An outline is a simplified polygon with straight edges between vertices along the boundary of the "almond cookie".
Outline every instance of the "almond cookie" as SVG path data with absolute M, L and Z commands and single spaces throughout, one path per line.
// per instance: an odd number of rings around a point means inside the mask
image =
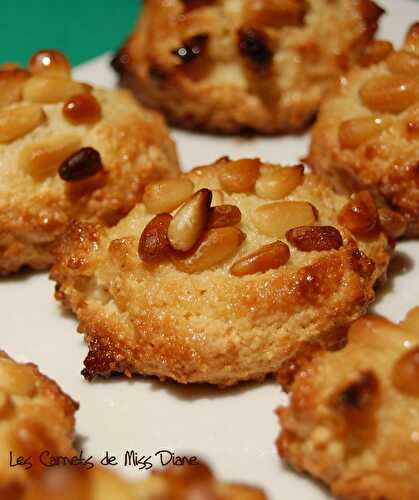
M 62 455 L 73 456 L 75 452 L 72 444 L 74 435 L 74 415 L 78 405 L 60 390 L 57 384 L 39 372 L 35 365 L 18 363 L 9 358 L 4 352 L 0 351 L 0 491 L 2 500 L 8 491 L 19 491 L 22 485 L 26 483 L 29 477 L 40 475 L 45 468 L 40 464 L 39 455 L 45 451 L 53 455 Z M 22 457 L 26 460 L 30 457 L 31 466 L 27 463 L 23 465 L 11 467 L 18 462 L 18 457 Z
M 335 343 L 340 339 L 342 327 L 362 314 L 374 297 L 373 286 L 379 276 L 384 276 L 392 248 L 391 242 L 381 229 L 377 209 L 367 192 L 351 200 L 335 194 L 327 183 L 314 175 L 305 175 L 302 165 L 284 168 L 265 164 L 256 159 L 230 160 L 225 157 L 210 166 L 198 168 L 178 179 L 152 183 L 146 187 L 143 200 L 115 228 L 108 229 L 92 224 L 73 224 L 54 249 L 57 260 L 51 275 L 56 282 L 56 298 L 77 315 L 89 349 L 83 372 L 88 379 L 113 372 L 138 373 L 171 378 L 181 383 L 196 382 L 230 385 L 246 379 L 259 379 L 276 370 L 289 357 L 310 343 Z
M 9 64 L 0 68 L 0 274 L 12 273 L 24 265 L 37 269 L 46 269 L 52 262 L 50 247 L 55 238 L 64 231 L 70 220 L 74 218 L 111 225 L 124 216 L 141 197 L 144 184 L 153 180 L 176 175 L 178 170 L 175 148 L 162 119 L 155 113 L 141 108 L 127 92 L 96 89 L 71 79 L 71 70 L 67 59 L 59 52 L 50 50 L 37 52 L 31 59 L 27 70 Z
M 72 467 L 61 467 L 50 470 L 37 480 L 33 480 L 27 484 L 25 489 L 16 494 L 10 490 L 0 497 L 4 500 L 39 500 L 43 499 L 54 500 L 149 500 L 183 500 L 195 498 L 222 500 L 267 500 L 265 494 L 257 488 L 241 484 L 225 483 L 217 480 L 208 466 L 200 462 L 196 465 L 172 466 L 150 474 L 145 480 L 132 482 L 126 480 L 113 473 L 107 468 L 97 467 L 87 471 Z
M 419 307 L 409 312 L 405 320 L 396 325 L 385 319 L 377 316 L 367 316 L 356 321 L 349 329 L 347 347 L 337 352 L 322 352 L 300 369 L 291 387 L 292 392 L 289 406 L 278 409 L 282 430 L 277 443 L 280 455 L 299 471 L 305 471 L 322 480 L 330 486 L 333 494 L 340 498 L 363 500 L 413 500 L 419 498 L 419 430 L 418 426 L 419 404 Z
M 339 188 L 348 191 L 367 189 L 379 200 L 384 200 L 391 207 L 406 217 L 408 222 L 407 235 L 415 236 L 419 234 L 419 28 L 419 22 L 409 29 L 402 50 L 394 51 L 390 42 L 376 41 L 371 47 L 370 52 L 363 62 L 364 66 L 352 70 L 346 78 L 341 80 L 340 88 L 324 101 L 318 120 L 312 131 L 312 141 L 308 161 L 314 169 L 332 179 Z
M 305 128 L 314 116 L 325 93 L 334 86 L 340 75 L 357 60 L 373 37 L 383 10 L 370 0 L 181 0 L 149 0 L 144 5 L 140 19 L 133 33 L 112 63 L 120 76 L 122 85 L 129 87 L 143 103 L 162 111 L 172 123 L 188 128 L 224 132 L 239 132 L 248 129 L 264 133 L 281 133 L 299 131 Z

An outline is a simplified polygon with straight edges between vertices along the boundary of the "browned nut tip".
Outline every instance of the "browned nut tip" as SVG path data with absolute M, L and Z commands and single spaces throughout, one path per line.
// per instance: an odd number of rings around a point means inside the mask
M 393 46 L 391 42 L 382 40 L 372 40 L 367 46 L 362 54 L 359 59 L 359 64 L 364 67 L 379 63 L 384 60 L 390 55 L 393 50 Z
M 211 229 L 205 233 L 198 246 L 187 252 L 179 252 L 172 254 L 172 261 L 178 270 L 188 273 L 192 273 L 204 271 L 224 262 L 233 256 L 238 250 L 243 241 L 245 240 L 246 236 L 242 231 L 235 227 L 226 227 Z
M 142 233 L 139 241 L 138 250 L 139 257 L 145 262 L 160 260 L 169 256 L 171 249 L 170 243 L 168 237 L 168 229 L 173 216 L 167 213 L 163 213 L 157 215 L 147 224 Z
M 229 193 L 233 193 L 252 192 L 259 174 L 261 163 L 259 159 L 244 159 L 233 161 L 227 161 L 223 158 L 217 161 L 222 164 L 219 173 L 219 179 L 222 189 Z
M 262 246 L 254 252 L 243 257 L 233 264 L 230 269 L 230 273 L 235 276 L 241 276 L 253 274 L 261 272 L 261 274 L 271 269 L 275 269 L 287 263 L 290 257 L 290 252 L 288 247 L 284 242 L 279 241 Z
M 93 176 L 103 169 L 100 153 L 92 147 L 86 147 L 80 149 L 63 161 L 59 168 L 59 175 L 61 179 L 68 182 L 79 181 Z
M 53 49 L 46 49 L 36 52 L 30 59 L 28 66 L 29 71 L 33 74 L 41 74 L 51 76 L 71 77 L 71 67 L 69 62 L 65 55 L 58 51 Z
M 406 230 L 407 226 L 407 222 L 404 216 L 390 209 L 384 208 L 379 208 L 378 211 L 379 219 L 381 227 L 386 234 L 391 238 L 395 240 L 403 236 Z
M 190 250 L 197 242 L 202 235 L 207 224 L 210 212 L 212 193 L 209 189 L 202 189 L 197 192 L 187 201 L 179 209 L 171 221 L 168 232 L 168 238 L 173 249 L 185 252 Z
M 71 97 L 66 101 L 63 107 L 63 116 L 71 123 L 76 125 L 81 124 L 91 124 L 100 120 L 102 115 L 101 107 L 98 101 L 93 94 L 86 92 L 87 93 L 78 94 Z
M 355 235 L 360 236 L 365 236 L 372 232 L 377 228 L 378 220 L 378 212 L 374 200 L 369 192 L 365 191 L 362 191 L 353 196 L 353 197 L 342 209 L 338 217 L 339 222 Z
M 289 242 L 300 251 L 308 252 L 313 251 L 317 251 L 338 250 L 343 244 L 343 240 L 339 231 L 334 226 L 300 226 L 302 227 L 297 227 L 290 230 L 286 233 L 286 237 Z
M 241 220 L 241 211 L 237 206 L 233 205 L 219 205 L 211 208 L 207 225 L 207 229 L 220 228 L 220 227 L 233 226 L 239 224 Z
M 405 353 L 399 358 L 393 367 L 392 372 L 392 383 L 402 393 L 412 396 L 419 397 L 419 386 L 418 382 L 419 378 L 419 346 L 416 346 Z

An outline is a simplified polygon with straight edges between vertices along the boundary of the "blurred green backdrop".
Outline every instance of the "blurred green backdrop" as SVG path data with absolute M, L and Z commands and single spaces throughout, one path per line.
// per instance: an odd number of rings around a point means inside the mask
M 132 28 L 140 9 L 141 0 L 0 0 L 0 62 L 13 61 L 26 65 L 31 53 L 40 48 L 56 48 L 66 53 L 69 57 L 73 66 L 109 50 L 113 50 L 119 47 Z

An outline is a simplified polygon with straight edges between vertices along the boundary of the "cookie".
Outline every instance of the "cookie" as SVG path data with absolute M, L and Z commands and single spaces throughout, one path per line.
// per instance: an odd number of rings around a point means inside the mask
M 3 492 L 19 490 L 29 477 L 41 474 L 44 468 L 37 459 L 44 450 L 53 455 L 73 455 L 75 452 L 72 444 L 74 435 L 75 413 L 78 407 L 76 403 L 61 391 L 57 384 L 39 372 L 35 365 L 18 363 L 9 358 L 4 352 L 0 351 L 0 488 L 1 498 L 4 498 Z M 32 467 L 28 464 L 17 466 L 11 466 L 17 463 L 19 457 L 31 458 Z
M 27 70 L 9 64 L 0 68 L 0 275 L 16 271 L 23 266 L 44 270 L 52 264 L 50 245 L 73 218 L 114 225 L 141 197 L 144 184 L 156 179 L 175 176 L 178 172 L 175 147 L 160 116 L 139 106 L 128 92 L 97 89 L 71 79 L 71 69 L 67 60 L 60 52 L 50 50 L 37 52 L 31 59 Z
M 143 201 L 112 229 L 92 224 L 73 224 L 53 249 L 57 260 L 50 277 L 57 282 L 55 296 L 79 318 L 79 331 L 84 333 L 89 349 L 83 373 L 88 379 L 113 372 L 138 373 L 173 379 L 181 383 L 204 382 L 227 386 L 242 380 L 259 379 L 276 370 L 288 358 L 311 343 L 334 343 L 340 340 L 343 327 L 361 315 L 374 297 L 373 287 L 377 279 L 385 274 L 392 248 L 391 242 L 381 229 L 377 210 L 371 197 L 366 192 L 351 200 L 334 193 L 325 181 L 305 172 L 301 165 L 284 168 L 262 163 L 257 159 L 229 160 L 226 156 L 210 166 L 198 168 L 178 179 L 153 183 L 145 189 Z
M 407 236 L 419 236 L 419 94 L 417 89 L 419 80 L 419 22 L 409 29 L 402 50 L 395 51 L 389 42 L 379 41 L 372 45 L 363 67 L 354 68 L 341 83 L 338 90 L 327 98 L 324 102 L 313 130 L 308 162 L 318 172 L 333 180 L 340 189 L 348 191 L 367 189 L 379 200 L 385 201 L 389 206 L 408 219 Z
M 208 466 L 200 461 L 199 465 L 172 466 L 150 474 L 145 480 L 130 482 L 104 468 L 99 467 L 86 471 L 73 467 L 68 468 L 62 467 L 47 471 L 38 481 L 34 480 L 29 483 L 19 496 L 9 495 L 1 496 L 5 500 L 36 500 L 47 498 L 51 500 L 72 500 L 76 498 L 82 500 L 92 500 L 105 498 L 109 500 L 159 500 L 163 499 L 178 500 L 184 500 L 188 498 L 210 498 L 216 500 L 267 500 L 265 494 L 257 488 L 241 484 L 227 483 L 217 480 Z
M 335 85 L 338 78 L 361 56 L 376 30 L 379 18 L 384 11 L 370 0 L 247 0 L 239 1 L 149 0 L 143 7 L 140 20 L 125 45 L 114 59 L 113 66 L 120 75 L 122 85 L 129 87 L 143 103 L 163 112 L 171 123 L 191 129 L 233 133 L 248 130 L 264 133 L 280 133 L 300 131 L 306 127 L 313 118 L 325 93 Z
M 290 405 L 278 410 L 282 429 L 278 442 L 278 450 L 283 459 L 299 471 L 305 471 L 327 483 L 330 487 L 333 495 L 340 498 L 366 500 L 413 500 L 419 497 L 419 441 L 418 424 L 419 404 L 419 308 L 414 308 L 399 325 L 377 316 L 367 316 L 356 321 L 349 330 L 347 347 L 337 352 L 322 352 L 304 365 L 293 381 Z

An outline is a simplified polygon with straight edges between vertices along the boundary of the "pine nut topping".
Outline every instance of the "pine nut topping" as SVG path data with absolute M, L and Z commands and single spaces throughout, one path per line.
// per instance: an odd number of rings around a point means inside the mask
M 366 82 L 361 88 L 359 92 L 361 99 L 366 106 L 374 111 L 386 113 L 400 113 L 416 102 L 419 96 L 418 85 L 416 79 L 408 76 L 394 75 L 387 75 L 373 78 Z
M 241 276 L 253 274 L 261 272 L 261 274 L 271 269 L 275 269 L 287 263 L 290 257 L 290 252 L 288 247 L 284 242 L 279 241 L 262 246 L 254 252 L 243 257 L 233 264 L 230 269 L 230 273 L 235 276 Z
M 339 128 L 339 139 L 341 147 L 347 149 L 354 149 L 360 146 L 379 134 L 385 129 L 388 124 L 388 120 L 375 116 L 366 116 L 350 119 L 342 122 Z
M 9 108 L 0 109 L 0 143 L 8 143 L 22 137 L 33 130 L 45 121 L 46 117 L 41 107 L 35 104 L 23 103 L 12 108 L 8 107 Z
M 340 248 L 343 244 L 342 236 L 336 228 L 332 226 L 300 226 L 287 231 L 286 237 L 289 242 L 300 251 L 308 252 L 313 251 L 326 251 Z
M 405 218 L 400 214 L 390 209 L 384 208 L 379 208 L 378 211 L 380 225 L 384 232 L 390 237 L 395 240 L 401 237 L 404 233 L 407 227 L 407 222 Z
M 223 204 L 224 200 L 224 196 L 221 190 L 212 190 L 212 201 L 211 206 L 213 207 L 218 206 Z
M 178 270 L 188 273 L 192 273 L 204 271 L 224 262 L 230 258 L 235 254 L 246 237 L 246 235 L 236 227 L 225 227 L 221 228 L 212 229 L 206 232 L 199 245 L 194 251 L 183 255 L 179 253 L 172 257 L 173 262 Z
M 416 54 L 419 55 L 419 23 L 415 23 L 409 29 L 405 39 L 405 49 L 408 51 Z
M 293 25 L 301 25 L 304 19 L 305 10 L 304 3 L 300 0 L 247 0 L 244 5 L 243 23 L 255 27 L 267 27 L 279 29 L 284 26 Z
M 59 175 L 64 181 L 71 182 L 83 180 L 93 176 L 103 169 L 100 153 L 92 147 L 85 147 L 80 149 L 72 154 L 62 162 L 59 168 Z
M 191 198 L 178 210 L 170 224 L 168 232 L 168 236 L 171 246 L 176 250 L 185 252 L 191 249 L 197 242 L 203 233 L 209 218 L 212 195 L 211 191 L 207 189 L 201 189 Z
M 419 378 L 419 346 L 416 346 L 401 356 L 394 365 L 392 371 L 392 383 L 398 390 L 404 394 L 411 396 L 419 397 L 419 386 L 418 382 Z
M 405 51 L 401 51 L 399 52 L 395 52 L 388 57 L 387 61 L 387 65 L 391 72 L 398 74 L 414 76 L 419 76 L 419 56 L 409 52 Z
M 38 76 L 33 76 L 24 84 L 23 91 L 23 95 L 24 99 L 32 102 L 44 104 L 55 103 L 65 101 L 74 95 L 84 93 L 87 88 L 81 83 L 63 78 Z
M 21 168 L 37 180 L 43 180 L 56 174 L 61 163 L 70 155 L 79 149 L 81 141 L 79 135 L 71 133 L 63 133 L 61 134 L 55 134 L 28 144 L 21 152 L 19 161 Z
M 188 178 L 179 178 L 159 181 L 148 184 L 145 188 L 143 196 L 143 202 L 148 212 L 154 214 L 165 212 L 171 212 L 192 196 L 194 187 L 193 183 Z
M 260 176 L 257 180 L 255 186 L 255 194 L 261 198 L 275 200 L 280 199 L 290 194 L 302 182 L 304 174 L 304 168 L 302 164 L 297 166 L 279 168 L 281 167 L 262 167 Z
M 338 219 L 340 224 L 344 225 L 350 231 L 355 235 L 360 236 L 367 235 L 376 229 L 378 221 L 378 212 L 374 200 L 369 192 L 365 191 L 362 191 L 353 196 L 353 197 L 343 208 L 340 213 Z
M 310 203 L 301 201 L 280 201 L 258 207 L 253 213 L 252 218 L 255 225 L 260 232 L 268 236 L 279 238 L 283 238 L 287 231 L 295 227 L 312 225 L 316 220 L 316 213 L 315 209 Z
M 207 229 L 217 228 L 222 227 L 233 226 L 239 224 L 241 220 L 241 213 L 240 209 L 236 206 L 232 205 L 219 205 L 210 209 L 210 213 L 209 218 L 207 225 Z
M 380 40 L 373 40 L 366 48 L 359 60 L 360 65 L 364 66 L 368 66 L 379 63 L 387 58 L 393 50 L 393 46 L 391 42 Z
M 30 74 L 28 72 L 21 69 L 14 69 L 10 70 L 0 70 L 0 107 L 6 106 L 14 103 L 20 101 L 22 97 L 23 87 L 26 81 L 30 78 Z
M 44 76 L 55 76 L 69 78 L 71 77 L 71 67 L 69 62 L 65 55 L 58 51 L 52 49 L 50 50 L 41 50 L 35 53 L 31 58 L 29 62 L 28 68 L 31 73 L 36 75 L 41 74 Z
M 259 175 L 259 171 L 261 163 L 259 159 L 242 159 L 240 160 L 226 162 L 222 167 L 219 173 L 219 179 L 222 189 L 229 193 L 237 193 L 252 192 L 254 188 L 257 179 Z
M 171 251 L 170 243 L 168 237 L 168 229 L 173 216 L 167 213 L 163 213 L 155 216 L 146 226 L 143 231 L 139 241 L 138 252 L 140 258 L 145 262 L 160 260 L 168 257 Z
M 63 109 L 63 115 L 69 122 L 75 125 L 82 124 L 91 124 L 100 120 L 102 113 L 100 104 L 93 94 L 86 92 L 85 93 L 72 96 L 65 102 Z

